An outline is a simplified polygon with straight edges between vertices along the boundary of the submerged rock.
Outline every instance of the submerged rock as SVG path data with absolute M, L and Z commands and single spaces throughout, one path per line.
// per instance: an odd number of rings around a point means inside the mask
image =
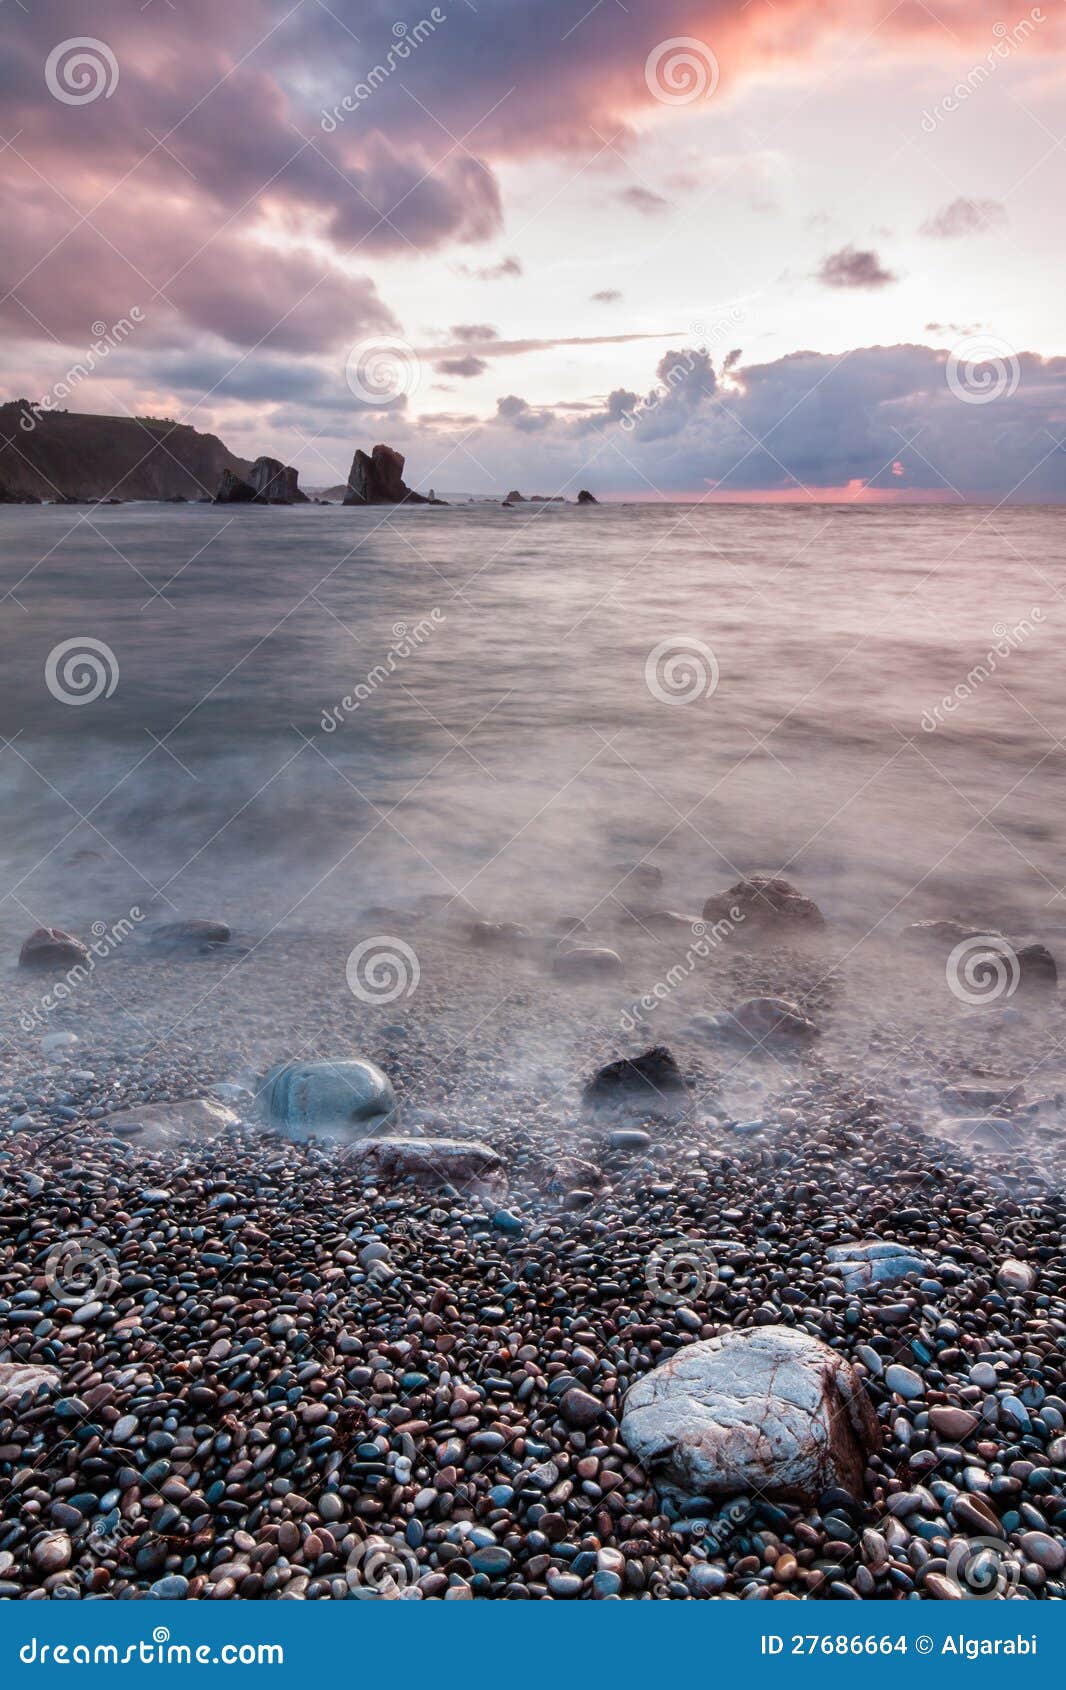
M 626 1394 L 621 1424 L 623 1438 L 660 1495 L 678 1505 L 699 1496 L 726 1496 L 751 1491 L 761 1497 L 809 1504 L 835 1485 L 860 1496 L 866 1458 L 880 1448 L 881 1434 L 873 1407 L 859 1378 L 845 1358 L 819 1340 L 790 1327 L 766 1325 L 691 1344 L 636 1382 Z
M 147 1103 L 118 1111 L 105 1118 L 104 1124 L 111 1132 L 134 1141 L 138 1149 L 150 1150 L 172 1148 L 185 1141 L 205 1142 L 214 1139 L 227 1128 L 238 1123 L 239 1117 L 233 1110 L 210 1097 Z
M 797 1005 L 785 999 L 770 997 L 757 997 L 745 1001 L 734 1012 L 726 1012 L 716 1018 L 716 1025 L 719 1032 L 729 1037 L 754 1044 L 782 1046 L 807 1044 L 819 1036 L 817 1027 L 804 1015 Z
M 483 1195 L 502 1196 L 507 1190 L 506 1172 L 501 1157 L 490 1146 L 480 1141 L 448 1138 L 418 1138 L 397 1136 L 367 1138 L 351 1146 L 346 1159 L 381 1180 L 412 1178 L 417 1185 L 432 1189 L 445 1185 L 471 1189 Z
M 644 1112 L 665 1105 L 674 1113 L 680 1100 L 687 1098 L 687 1085 L 673 1055 L 666 1046 L 656 1046 L 635 1057 L 615 1060 L 601 1068 L 586 1084 L 583 1095 L 586 1103 L 596 1107 L 613 1109 L 638 1107 Z
M 739 881 L 724 892 L 713 895 L 704 904 L 703 919 L 710 924 L 726 921 L 732 922 L 748 935 L 792 929 L 815 931 L 825 927 L 824 917 L 818 906 L 784 878 L 756 873 Z
M 170 949 L 195 948 L 227 943 L 231 940 L 231 930 L 227 923 L 206 918 L 179 919 L 162 924 L 154 929 L 151 935 L 152 943 Z
M 558 978 L 585 981 L 616 977 L 623 973 L 622 958 L 614 951 L 606 947 L 600 947 L 576 945 L 553 954 L 552 971 Z
M 335 1061 L 292 1061 L 279 1063 L 265 1076 L 260 1091 L 260 1105 L 263 1122 L 298 1142 L 318 1135 L 345 1140 L 369 1136 L 380 1128 L 396 1108 L 396 1096 L 388 1076 L 372 1062 L 358 1059 L 339 1059 Z
M 61 967 L 87 963 L 89 956 L 88 947 L 79 939 L 59 928 L 38 928 L 26 939 L 21 948 L 18 965 L 25 967 L 44 968 Z

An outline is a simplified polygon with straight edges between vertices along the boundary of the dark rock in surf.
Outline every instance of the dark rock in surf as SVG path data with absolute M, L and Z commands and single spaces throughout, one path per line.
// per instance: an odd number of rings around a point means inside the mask
M 825 927 L 824 917 L 816 904 L 784 878 L 756 873 L 739 881 L 724 892 L 711 896 L 704 905 L 703 920 L 711 925 L 725 921 L 733 922 L 748 936 L 769 933 L 815 931 Z
M 578 492 L 577 501 L 577 505 L 596 505 L 599 501 L 589 491 L 583 489 Z
M 688 1088 L 674 1056 L 666 1046 L 656 1046 L 635 1057 L 619 1059 L 604 1066 L 589 1080 L 584 1089 L 584 1101 L 593 1107 L 614 1109 L 639 1105 L 643 1110 L 665 1105 L 674 1113 L 679 1100 L 687 1097 Z
M 26 939 L 21 948 L 18 964 L 23 967 L 42 968 L 68 967 L 86 963 L 89 958 L 89 951 L 85 944 L 74 936 L 58 928 L 38 928 Z
M 151 934 L 152 943 L 166 949 L 203 949 L 230 942 L 231 930 L 227 923 L 203 918 L 177 920 L 160 925 Z
M 405 460 L 404 455 L 384 444 L 377 444 L 369 455 L 360 449 L 355 451 L 343 502 L 345 506 L 411 503 L 424 504 L 431 501 L 408 488 L 403 479 Z

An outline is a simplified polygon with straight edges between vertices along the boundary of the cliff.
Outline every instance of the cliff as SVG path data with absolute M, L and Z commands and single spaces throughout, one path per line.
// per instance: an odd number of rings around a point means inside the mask
M 117 417 L 64 412 L 35 414 L 25 400 L 0 405 L 0 499 L 136 499 L 213 498 L 225 470 L 243 479 L 251 473 L 252 464 L 233 455 L 216 436 L 162 419 Z

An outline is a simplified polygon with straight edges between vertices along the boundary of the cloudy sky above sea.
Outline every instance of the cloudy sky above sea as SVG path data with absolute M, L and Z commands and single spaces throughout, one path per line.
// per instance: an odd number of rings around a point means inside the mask
M 994 0 L 440 0 L 32 0 L 6 0 L 0 80 L 0 299 L 6 348 L 4 396 L 95 412 L 167 416 L 216 433 L 244 456 L 266 452 L 298 465 L 305 486 L 343 481 L 355 446 L 384 440 L 405 451 L 413 485 L 485 493 L 594 489 L 603 496 L 1031 500 L 1066 499 L 1066 326 L 1061 285 L 1066 17 L 1063 0 L 1014 7 Z

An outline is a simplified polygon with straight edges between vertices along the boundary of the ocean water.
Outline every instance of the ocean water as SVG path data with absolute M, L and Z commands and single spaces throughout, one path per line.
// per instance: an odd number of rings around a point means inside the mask
M 133 505 L 116 508 L 0 508 L 0 707 L 4 920 L 14 924 L 134 895 L 182 911 L 237 907 L 261 923 L 329 923 L 340 909 L 459 891 L 487 913 L 519 919 L 599 908 L 625 864 L 648 858 L 665 871 L 664 905 L 697 912 L 705 896 L 755 868 L 785 872 L 844 924 L 887 932 L 927 914 L 956 914 L 1053 937 L 1066 927 L 1063 634 L 1066 629 L 1066 529 L 1061 512 L 1037 508 L 686 505 L 365 510 L 315 507 L 259 510 Z

